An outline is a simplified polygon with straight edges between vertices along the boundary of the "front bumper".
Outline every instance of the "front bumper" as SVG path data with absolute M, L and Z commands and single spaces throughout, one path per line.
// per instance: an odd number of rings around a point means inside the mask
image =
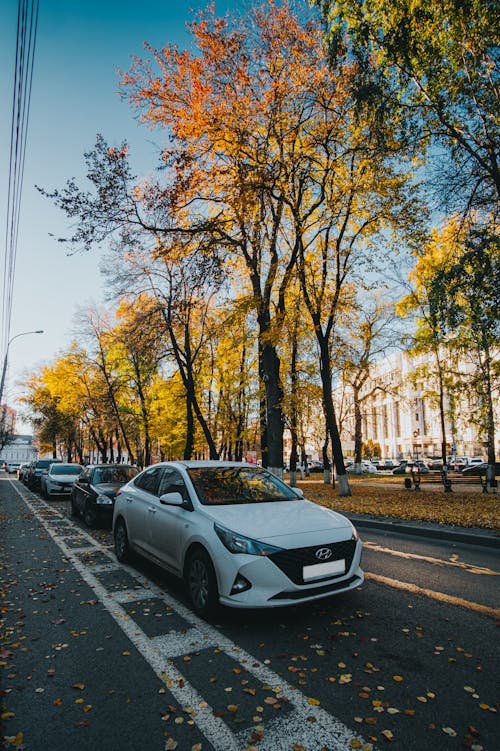
M 359 541 L 355 543 L 352 555 L 346 562 L 345 571 L 341 574 L 321 577 L 305 582 L 302 577 L 295 577 L 295 582 L 268 556 L 231 555 L 233 566 L 218 566 L 219 584 L 219 598 L 221 603 L 227 606 L 237 608 L 264 608 L 284 606 L 317 600 L 357 588 L 364 582 L 364 575 L 360 565 L 361 559 L 362 545 Z M 238 576 L 244 577 L 251 585 L 247 590 L 236 594 L 231 594 L 234 582 Z

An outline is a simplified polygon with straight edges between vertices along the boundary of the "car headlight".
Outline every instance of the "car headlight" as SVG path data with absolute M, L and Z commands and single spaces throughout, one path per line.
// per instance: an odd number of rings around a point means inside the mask
M 99 494 L 96 499 L 96 503 L 100 505 L 111 505 L 113 502 L 111 498 L 105 495 Z
M 359 536 L 357 531 L 355 527 L 353 525 L 352 528 L 352 533 L 351 540 L 356 541 L 359 539 Z
M 280 552 L 282 548 L 258 541 L 244 536 L 227 529 L 217 524 L 214 524 L 214 530 L 221 541 L 230 552 L 235 554 L 242 553 L 259 556 L 267 556 L 273 553 Z

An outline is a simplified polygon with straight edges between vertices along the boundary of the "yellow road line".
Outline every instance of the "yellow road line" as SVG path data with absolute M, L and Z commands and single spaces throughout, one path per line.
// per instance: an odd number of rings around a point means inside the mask
M 372 550 L 376 552 L 380 552 L 407 559 L 413 559 L 431 563 L 437 565 L 447 566 L 460 568 L 473 574 L 499 576 L 500 573 L 487 568 L 477 566 L 463 562 L 447 560 L 400 551 L 378 545 L 376 543 L 364 542 L 362 547 Z
M 438 592 L 413 584 L 396 580 L 376 574 L 365 572 L 365 579 L 374 581 L 398 589 L 421 595 L 445 603 L 466 608 L 482 614 L 496 619 L 500 619 L 500 609 L 493 608 L 469 601 L 462 598 Z

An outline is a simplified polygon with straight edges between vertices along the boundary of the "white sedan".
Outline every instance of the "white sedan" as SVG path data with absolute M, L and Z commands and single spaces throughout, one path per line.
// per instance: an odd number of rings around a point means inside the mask
M 47 500 L 53 495 L 66 495 L 70 496 L 72 487 L 78 476 L 83 472 L 83 468 L 80 464 L 74 463 L 52 463 L 42 475 L 40 479 L 42 496 Z
M 344 516 L 304 499 L 300 490 L 288 486 L 274 475 L 255 465 L 229 462 L 178 461 L 156 464 L 144 470 L 118 491 L 114 507 L 113 530 L 116 555 L 119 561 L 129 561 L 133 552 L 138 553 L 184 579 L 194 611 L 204 615 L 213 610 L 217 603 L 240 608 L 282 606 L 320 599 L 358 587 L 364 579 L 360 564 L 362 546 L 354 526 Z

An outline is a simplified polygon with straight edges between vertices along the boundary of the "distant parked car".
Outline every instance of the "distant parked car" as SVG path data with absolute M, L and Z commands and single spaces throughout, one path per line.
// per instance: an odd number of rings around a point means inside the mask
M 399 462 L 392 459 L 379 459 L 378 463 L 374 462 L 372 463 L 376 464 L 378 471 L 391 471 L 398 466 L 399 466 Z
M 467 457 L 461 456 L 452 456 L 448 458 L 448 469 L 456 471 L 462 471 L 466 467 L 468 463 L 467 461 Z
M 6 470 L 8 474 L 16 474 L 20 466 L 20 462 L 8 462 L 7 465 Z
M 316 460 L 313 460 L 309 461 L 309 471 L 312 473 L 317 473 L 322 472 L 324 471 L 324 467 L 323 462 Z
M 49 467 L 47 471 L 42 474 L 41 479 L 41 491 L 42 495 L 45 499 L 49 499 L 53 495 L 69 495 L 73 485 L 78 476 L 84 470 L 81 465 L 74 463 L 52 463 Z
M 392 474 L 395 475 L 402 475 L 406 473 L 406 470 L 408 463 L 406 460 L 402 460 L 399 465 L 392 470 Z
M 48 459 L 40 459 L 30 464 L 26 477 L 26 484 L 31 490 L 36 491 L 40 489 L 40 482 L 42 474 L 54 463 L 61 463 L 62 460 L 50 458 Z
M 360 467 L 361 473 L 377 474 L 377 466 L 370 462 L 364 461 L 360 463 L 362 465 L 357 465 L 354 463 L 345 468 L 348 473 L 355 473 L 358 471 L 358 467 Z
M 465 468 L 461 471 L 462 476 L 476 476 L 485 475 L 487 470 L 488 464 L 487 462 L 482 462 L 479 464 L 475 464 L 471 466 Z M 495 462 L 495 476 L 500 476 L 500 462 Z
M 428 458 L 426 461 L 427 465 L 430 470 L 437 471 L 442 470 L 443 466 L 443 462 L 442 458 Z
M 24 477 L 29 467 L 29 463 L 21 463 L 18 469 L 17 474 L 17 479 L 21 481 L 24 481 Z
M 117 491 L 126 483 L 137 475 L 138 471 L 136 467 L 130 465 L 116 464 L 101 464 L 86 467 L 76 480 L 71 489 L 71 511 L 74 516 L 81 516 L 87 526 L 91 528 L 100 522 L 106 522 L 110 524 L 112 520 L 114 504 Z

